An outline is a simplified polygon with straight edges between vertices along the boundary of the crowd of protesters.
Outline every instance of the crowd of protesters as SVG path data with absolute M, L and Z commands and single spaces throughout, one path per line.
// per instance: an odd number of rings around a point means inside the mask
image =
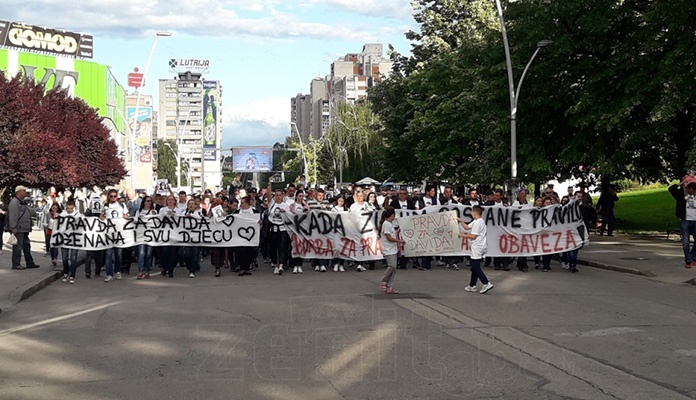
M 45 233 L 45 256 L 50 258 L 52 267 L 63 272 L 63 281 L 75 283 L 78 251 L 51 248 L 50 241 L 58 216 L 91 216 L 103 218 L 125 218 L 153 215 L 186 216 L 197 218 L 213 218 L 209 210 L 220 205 L 225 215 L 238 214 L 256 214 L 262 227 L 259 248 L 252 247 L 139 246 L 86 251 L 84 268 L 85 278 L 104 276 L 105 282 L 123 279 L 124 275 L 131 275 L 133 263 L 137 265 L 136 279 L 149 279 L 153 270 L 162 275 L 172 278 L 178 267 L 183 267 L 191 279 L 201 272 L 201 260 L 210 257 L 211 275 L 220 277 L 226 269 L 240 276 L 252 275 L 252 271 L 260 266 L 257 260 L 270 264 L 274 275 L 282 275 L 285 271 L 301 275 L 307 266 L 317 272 L 375 269 L 378 262 L 357 262 L 340 259 L 304 259 L 291 256 L 290 237 L 281 214 L 295 215 L 317 210 L 345 213 L 385 210 L 379 229 L 388 268 L 382 281 L 382 289 L 390 294 L 396 292 L 391 283 L 397 269 L 429 270 L 435 267 L 457 270 L 462 262 L 472 262 L 468 257 L 421 257 L 417 258 L 395 257 L 402 242 L 395 233 L 394 210 L 401 209 L 417 210 L 434 205 L 462 204 L 472 206 L 537 207 L 580 201 L 587 226 L 595 225 L 597 217 L 590 195 L 581 189 L 577 191 L 571 186 L 563 196 L 556 193 L 551 184 L 541 191 L 541 196 L 532 199 L 524 188 L 513 198 L 512 193 L 497 189 L 478 190 L 472 187 L 460 198 L 451 186 L 444 186 L 439 194 L 435 185 L 427 185 L 422 192 L 418 189 L 380 187 L 377 192 L 372 185 L 350 185 L 339 190 L 331 186 L 324 188 L 306 188 L 303 183 L 273 189 L 271 184 L 260 189 L 244 187 L 236 176 L 228 190 L 190 194 L 184 191 L 174 193 L 170 187 L 156 187 L 152 193 L 106 190 L 95 187 L 90 191 L 62 192 L 51 191 L 31 209 L 36 216 L 36 227 Z M 554 255 L 527 257 L 486 257 L 480 260 L 484 266 L 507 272 L 513 266 L 526 273 L 529 269 L 528 263 L 532 261 L 536 269 L 550 272 L 552 259 L 556 256 L 564 269 L 577 272 L 577 250 Z M 27 238 L 20 245 L 20 250 L 13 253 L 13 268 L 22 269 L 19 252 L 28 246 Z M 28 253 L 26 268 L 38 267 Z M 600 199 L 602 215 L 610 208 L 607 202 Z M 95 201 L 103 206 L 96 212 L 92 206 Z M 23 226 L 28 233 L 32 226 Z M 613 226 L 607 231 L 611 236 Z

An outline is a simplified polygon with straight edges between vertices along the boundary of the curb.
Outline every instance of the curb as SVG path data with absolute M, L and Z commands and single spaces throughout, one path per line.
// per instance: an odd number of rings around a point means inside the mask
M 9 309 L 15 305 L 29 298 L 41 290 L 45 288 L 61 278 L 63 272 L 51 270 L 53 271 L 48 272 L 35 280 L 21 287 L 10 293 L 9 300 L 9 304 L 0 304 L 0 313 Z M 84 257 L 78 259 L 78 267 L 84 265 Z
M 578 259 L 578 264 L 580 264 L 595 268 L 609 270 L 617 272 L 626 273 L 648 277 L 656 277 L 658 276 L 649 271 L 644 271 L 636 269 L 625 267 L 612 265 L 593 261 L 583 260 Z
M 52 271 L 52 274 L 42 278 L 38 282 L 31 284 L 25 289 L 21 291 L 20 297 L 17 303 L 27 299 L 35 294 L 42 289 L 48 286 L 62 277 L 62 272 Z

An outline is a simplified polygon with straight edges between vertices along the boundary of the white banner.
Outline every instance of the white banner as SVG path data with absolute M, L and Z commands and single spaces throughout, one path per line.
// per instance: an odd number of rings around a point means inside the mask
M 151 246 L 188 246 L 221 247 L 258 246 L 260 226 L 258 215 L 232 215 L 219 222 L 206 218 L 155 216 L 124 219 L 109 219 L 101 220 L 96 217 L 57 217 L 57 226 L 51 237 L 51 246 L 85 250 L 100 250 L 114 247 L 123 248 L 144 244 Z
M 589 243 L 589 236 L 584 225 L 579 202 L 573 202 L 565 206 L 555 205 L 539 209 L 532 207 L 508 207 L 486 206 L 482 216 L 487 226 L 488 257 L 516 257 L 560 253 L 580 248 Z M 339 258 L 361 261 L 382 259 L 381 246 L 377 233 L 377 229 L 381 211 L 361 213 L 334 213 L 323 211 L 313 211 L 309 214 L 294 216 L 283 215 L 291 237 L 293 257 L 328 259 Z M 452 205 L 443 207 L 433 206 L 420 210 L 396 210 L 396 226 L 410 220 L 404 217 L 452 212 L 454 217 L 447 217 L 430 233 L 431 244 L 418 243 L 415 231 L 410 239 L 406 234 L 408 226 L 402 227 L 399 231 L 401 238 L 407 241 L 407 250 L 409 242 L 418 256 L 441 255 L 453 256 L 470 255 L 469 239 L 454 238 L 454 251 L 446 250 L 446 246 L 437 243 L 446 233 L 444 222 L 458 217 L 468 224 L 472 221 L 471 206 Z
M 452 211 L 438 213 L 422 214 L 410 216 L 404 216 L 399 219 L 398 224 L 400 228 L 400 236 L 405 242 L 403 249 L 403 255 L 407 257 L 413 257 L 434 254 L 438 254 L 451 253 L 456 251 L 460 251 L 459 224 L 457 220 L 456 212 Z

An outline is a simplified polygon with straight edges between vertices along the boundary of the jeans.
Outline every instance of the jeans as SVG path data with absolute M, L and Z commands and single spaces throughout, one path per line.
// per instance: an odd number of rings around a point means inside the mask
M 64 275 L 68 275 L 73 278 L 75 278 L 75 276 L 77 265 L 78 249 L 72 249 L 62 248 L 61 251 L 62 254 L 63 272 Z
M 392 286 L 396 272 L 397 266 L 397 254 L 392 254 L 390 255 L 385 255 L 385 259 L 388 266 L 381 279 L 381 283 L 386 283 L 387 287 L 392 287 Z
M 179 246 L 163 246 L 162 249 L 162 266 L 169 276 L 173 276 L 173 273 L 178 261 L 178 256 Z
M 85 258 L 85 276 L 91 276 L 91 263 L 94 259 L 95 267 L 95 275 L 99 276 L 105 264 L 105 250 L 87 250 Z
M 22 252 L 24 256 L 27 267 L 35 265 L 35 263 L 31 254 L 31 245 L 28 232 L 23 232 L 21 233 L 16 233 L 15 236 L 17 239 L 17 244 L 13 246 L 12 251 L 12 267 L 16 268 L 20 266 Z
M 477 285 L 477 281 L 480 280 L 483 285 L 488 284 L 489 282 L 485 274 L 481 268 L 481 259 L 473 259 L 473 257 L 470 261 L 471 275 L 469 287 L 474 287 Z
M 153 247 L 143 244 L 139 245 L 138 260 L 138 269 L 139 273 L 148 273 L 149 275 L 152 266 L 153 254 Z
M 122 248 L 110 248 L 105 250 L 106 252 L 106 276 L 114 276 L 115 272 L 120 272 L 122 257 Z
M 200 247 L 196 246 L 189 246 L 183 248 L 185 264 L 189 272 L 194 273 L 200 270 Z
M 566 252 L 565 252 L 561 254 L 561 261 L 569 264 L 569 267 L 574 268 L 577 266 L 577 260 L 578 250 L 574 250 Z
M 682 245 L 684 254 L 684 259 L 685 263 L 696 261 L 696 221 L 683 220 L 680 222 L 681 228 Z M 690 240 L 693 236 L 695 242 L 693 246 L 692 245 L 690 249 Z

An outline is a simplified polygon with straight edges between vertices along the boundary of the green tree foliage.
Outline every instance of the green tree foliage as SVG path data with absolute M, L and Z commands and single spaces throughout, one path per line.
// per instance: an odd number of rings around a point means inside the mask
M 64 91 L 58 89 L 46 91 L 43 86 L 20 75 L 10 79 L 0 72 L 0 179 L 0 188 L 12 188 L 19 184 L 44 190 L 54 186 L 58 189 L 97 185 L 104 186 L 117 184 L 127 173 L 119 157 L 117 145 L 110 137 L 109 131 L 102 123 L 102 118 L 81 99 L 72 98 Z
M 158 139 L 157 142 L 158 155 L 157 164 L 157 175 L 158 179 L 167 179 L 170 185 L 175 186 L 177 182 L 176 176 L 177 162 L 176 156 L 177 158 L 178 147 L 175 139 Z M 188 166 L 186 159 L 181 159 L 181 178 L 182 186 L 189 186 L 187 179 Z
M 690 154 L 694 154 L 695 70 L 692 53 L 696 39 L 696 4 L 685 0 L 629 0 L 608 2 L 522 0 L 508 3 L 505 10 L 514 74 L 517 81 L 540 39 L 553 39 L 553 45 L 542 50 L 529 70 L 521 89 L 518 107 L 518 145 L 519 177 L 528 183 L 573 176 L 589 179 L 594 176 L 637 179 L 643 181 L 665 179 L 684 173 Z M 388 141 L 387 158 L 398 162 L 385 165 L 388 172 L 401 178 L 438 178 L 461 182 L 503 182 L 509 175 L 509 102 L 505 60 L 500 31 L 490 22 L 495 19 L 493 2 L 459 2 L 459 9 L 444 1 L 421 1 L 416 4 L 416 19 L 421 25 L 420 34 L 410 32 L 406 35 L 414 41 L 412 57 L 407 58 L 392 52 L 396 73 L 371 91 L 370 95 L 380 119 L 381 133 Z

